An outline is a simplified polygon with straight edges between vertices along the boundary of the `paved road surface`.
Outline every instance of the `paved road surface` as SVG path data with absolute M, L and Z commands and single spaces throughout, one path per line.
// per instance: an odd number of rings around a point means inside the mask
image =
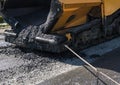
M 35 85 L 40 83 L 41 82 L 45 82 L 47 83 L 42 83 L 42 85 L 83 85 L 96 85 L 97 82 L 95 77 L 88 72 L 85 68 L 78 68 L 78 67 L 83 65 L 83 64 L 78 58 L 74 57 L 68 52 L 68 54 L 63 56 L 63 54 L 59 55 L 55 55 L 47 54 L 40 52 L 25 52 L 17 48 L 15 48 L 9 47 L 11 48 L 6 48 L 0 49 L 0 85 Z M 111 51 L 117 47 L 120 47 L 120 38 L 118 38 L 113 40 L 108 43 L 101 44 L 88 49 L 84 50 L 85 54 L 91 55 L 94 54 L 100 54 L 102 55 L 107 52 Z M 119 73 L 120 72 L 114 71 L 114 70 L 112 67 L 111 71 L 109 67 L 102 69 L 101 67 L 107 64 L 106 61 L 108 58 L 106 59 L 104 60 L 104 59 L 100 61 L 99 62 L 97 66 L 95 63 L 96 67 L 100 68 L 100 70 L 107 71 L 103 69 L 105 69 L 109 70 L 109 72 L 106 73 L 108 73 L 112 71 L 112 77 L 118 77 Z M 5 44 L 4 40 L 0 40 L 0 47 L 5 45 L 5 46 L 9 44 Z M 117 59 L 119 63 L 119 59 L 116 58 L 120 58 L 116 55 L 114 55 L 116 53 L 109 54 L 114 56 L 116 60 L 113 60 L 116 62 Z M 87 60 L 90 61 L 90 62 L 95 60 L 88 57 Z M 120 53 L 120 52 L 116 51 L 114 52 Z M 110 67 L 114 66 L 112 65 L 112 63 Z M 110 63 L 107 60 L 108 64 Z M 117 68 L 114 65 L 115 69 Z M 114 72 L 115 72 L 116 75 L 114 75 Z M 49 80 L 48 81 L 44 81 L 47 80 Z M 105 57 L 106 58 L 107 54 Z M 55 79 L 53 78 L 56 77 Z M 101 64 L 102 63 L 104 64 Z M 69 73 L 66 73 L 67 72 Z M 63 74 L 65 75 L 62 75 Z M 59 75 L 61 76 L 58 76 Z
M 94 76 L 88 71 L 87 71 L 85 67 L 81 67 L 67 73 L 65 73 L 61 75 L 46 81 L 38 85 L 114 85 L 114 83 L 113 83 L 107 79 L 103 77 L 100 78 L 104 81 L 103 82 L 101 81 L 97 81 L 97 78 Z M 105 73 L 115 80 L 120 83 L 120 48 L 117 49 L 112 52 L 108 53 L 101 58 L 101 59 L 96 61 L 96 62 L 93 63 L 93 65 L 101 71 Z

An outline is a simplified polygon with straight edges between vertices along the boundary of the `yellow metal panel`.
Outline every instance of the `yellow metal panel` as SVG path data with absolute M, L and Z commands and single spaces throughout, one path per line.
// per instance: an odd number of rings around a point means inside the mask
M 86 14 L 90 11 L 91 7 L 85 7 L 87 8 L 82 8 L 81 10 L 81 8 L 75 11 L 75 12 L 72 14 L 76 16 L 71 22 L 67 23 L 66 22 L 65 28 L 67 28 L 77 25 L 84 24 L 86 22 L 87 16 Z
M 120 0 L 103 0 L 104 4 L 104 8 L 105 16 L 111 15 L 113 13 L 119 9 L 120 9 Z
M 58 0 L 61 2 L 65 4 L 75 4 L 88 3 L 100 3 L 102 1 L 100 0 Z
M 53 29 L 53 31 L 61 30 L 63 28 L 67 28 L 75 26 L 80 25 L 86 22 L 86 17 L 88 13 L 91 9 L 93 6 L 99 6 L 101 4 L 101 0 L 59 0 L 61 3 L 63 7 L 63 12 L 61 16 L 57 22 Z M 70 20 L 72 21 L 67 22 L 70 17 L 74 15 L 75 16 L 74 19 Z

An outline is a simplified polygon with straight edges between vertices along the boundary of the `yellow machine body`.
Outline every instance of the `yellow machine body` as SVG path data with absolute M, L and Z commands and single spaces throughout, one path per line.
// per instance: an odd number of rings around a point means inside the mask
M 101 7 L 102 11 L 101 9 L 101 16 L 103 16 L 103 18 L 106 16 L 110 15 L 117 11 L 119 8 L 120 10 L 120 1 L 118 0 L 113 1 L 115 0 L 59 0 L 61 3 L 63 8 L 63 12 L 61 16 L 55 25 L 53 29 L 53 31 L 57 31 L 63 29 L 68 28 L 79 25 L 86 23 L 87 19 L 87 15 L 90 11 L 92 8 L 97 6 Z M 73 16 L 73 19 L 67 22 L 67 20 L 71 17 Z
M 104 7 L 103 5 L 103 8 L 105 17 L 106 16 L 110 15 L 117 11 L 119 8 L 120 10 L 120 0 L 103 0 Z
M 61 3 L 63 7 L 63 12 L 56 25 L 55 25 L 53 30 L 55 31 L 56 30 L 60 30 L 62 28 L 68 28 L 74 26 L 80 25 L 85 23 L 86 21 L 88 12 L 93 8 L 91 7 L 98 6 L 101 4 L 101 0 L 60 0 Z M 71 17 L 74 16 L 72 20 L 68 22 L 66 21 Z

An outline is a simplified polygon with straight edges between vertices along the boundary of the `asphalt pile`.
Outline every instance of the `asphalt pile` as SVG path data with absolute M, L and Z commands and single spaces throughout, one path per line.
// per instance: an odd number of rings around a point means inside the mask
M 0 85 L 33 85 L 37 84 L 44 81 L 45 80 L 58 75 L 62 73 L 66 72 L 75 68 L 78 68 L 76 67 L 82 63 L 75 57 L 71 54 L 72 53 L 66 52 L 61 54 L 49 53 L 44 52 L 36 51 L 25 49 L 13 47 L 9 47 L 0 50 Z

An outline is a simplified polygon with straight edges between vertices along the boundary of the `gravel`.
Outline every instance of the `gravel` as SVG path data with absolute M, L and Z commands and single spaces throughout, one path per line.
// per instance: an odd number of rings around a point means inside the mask
M 3 40 L 4 39 L 4 35 L 0 35 L 0 40 Z
M 5 39 L 4 35 L 0 35 L 0 49 L 3 48 L 7 47 L 14 46 L 13 44 L 6 42 L 5 43 L 4 37 Z
M 7 49 L 2 49 L 2 51 L 0 53 L 0 79 L 1 85 L 9 85 L 7 84 L 14 85 L 34 85 L 39 83 L 47 79 L 51 78 L 60 74 L 68 71 L 78 67 L 78 65 L 80 65 L 82 64 L 78 59 L 73 57 L 74 56 L 66 56 L 62 57 L 62 54 L 58 54 L 44 53 L 38 51 L 34 52 L 32 52 L 21 50 L 17 48 L 5 48 Z

